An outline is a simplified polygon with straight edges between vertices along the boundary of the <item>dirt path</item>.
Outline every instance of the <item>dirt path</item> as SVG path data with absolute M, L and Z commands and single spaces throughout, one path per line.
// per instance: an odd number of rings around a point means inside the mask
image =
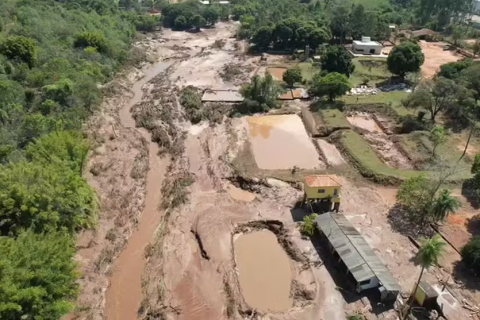
M 139 130 L 149 144 L 149 170 L 147 174 L 146 196 L 145 205 L 138 227 L 131 236 L 126 246 L 114 263 L 113 272 L 109 280 L 110 284 L 106 296 L 106 318 L 110 320 L 119 319 L 131 320 L 136 318 L 142 297 L 141 284 L 141 278 L 145 264 L 144 249 L 150 242 L 153 234 L 161 218 L 161 213 L 157 210 L 161 197 L 161 188 L 165 171 L 168 163 L 157 156 L 158 150 L 158 145 L 151 141 L 150 133 L 145 130 Z M 145 76 L 132 87 L 133 97 L 119 112 L 120 119 L 123 126 L 134 128 L 135 122 L 130 112 L 131 108 L 142 99 L 143 94 L 142 89 L 143 85 L 168 67 L 169 63 L 158 63 L 145 69 Z

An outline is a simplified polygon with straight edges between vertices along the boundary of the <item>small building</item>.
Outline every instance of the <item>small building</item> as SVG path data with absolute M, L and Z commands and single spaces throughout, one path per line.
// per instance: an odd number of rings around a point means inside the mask
M 332 203 L 333 205 L 333 210 L 338 212 L 340 204 L 340 193 L 341 185 L 338 181 L 338 178 L 334 175 L 313 175 L 305 177 L 304 190 L 304 198 L 303 203 L 308 204 L 311 208 L 319 203 L 326 203 L 327 206 L 325 211 L 332 211 Z M 326 207 L 323 204 L 322 207 Z
M 383 47 L 381 43 L 374 41 L 372 41 L 370 37 L 368 37 L 362 36 L 362 40 L 354 40 L 353 42 L 352 51 L 357 54 L 371 54 L 380 55 Z
M 378 257 L 375 252 L 357 230 L 343 214 L 333 213 L 327 213 L 318 216 L 316 220 L 317 228 L 322 236 L 328 242 L 328 246 L 334 257 L 338 260 L 340 267 L 344 269 L 347 276 L 354 281 L 357 292 L 369 289 L 378 288 L 379 293 L 382 301 L 395 301 L 401 289 L 400 287 L 388 269 Z

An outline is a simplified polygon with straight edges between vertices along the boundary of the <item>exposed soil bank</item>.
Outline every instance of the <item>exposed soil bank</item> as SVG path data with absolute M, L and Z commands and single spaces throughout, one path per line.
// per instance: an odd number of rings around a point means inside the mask
M 157 154 L 159 149 L 156 143 L 151 142 L 151 137 L 149 132 L 145 130 L 139 130 L 143 136 L 149 143 L 149 170 L 147 174 L 146 196 L 145 205 L 138 227 L 131 236 L 125 248 L 115 261 L 112 274 L 109 279 L 110 285 L 107 291 L 105 313 L 108 320 L 118 319 L 132 320 L 137 318 L 137 313 L 142 298 L 141 279 L 145 264 L 144 249 L 150 242 L 153 234 L 162 216 L 158 211 L 158 207 L 161 197 L 161 188 L 166 168 L 168 164 L 166 160 L 160 159 Z M 137 103 L 141 101 L 143 95 L 142 86 L 158 74 L 166 69 L 170 64 L 159 63 L 148 67 L 145 71 L 145 77 L 134 85 L 132 89 L 134 96 L 119 112 L 121 122 L 124 127 L 135 127 L 135 122 L 130 112 L 131 108 Z
M 283 249 L 279 244 L 275 235 L 271 231 L 263 230 L 239 235 L 234 242 L 234 247 L 240 285 L 245 300 L 251 307 L 264 312 L 286 312 L 292 305 L 292 299 L 290 296 L 290 291 L 292 276 L 292 272 L 289 258 Z

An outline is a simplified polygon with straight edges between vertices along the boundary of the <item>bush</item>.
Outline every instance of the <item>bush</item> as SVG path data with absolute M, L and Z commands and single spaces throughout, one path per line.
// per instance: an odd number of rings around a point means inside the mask
M 180 103 L 185 109 L 187 116 L 192 123 L 197 123 L 201 121 L 203 117 L 202 114 L 202 104 L 201 97 L 198 91 L 198 89 L 192 86 L 188 86 L 181 90 L 180 99 Z
M 474 274 L 480 275 L 480 236 L 475 236 L 461 249 L 462 261 L 476 273 Z
M 76 35 L 74 42 L 74 47 L 80 48 L 84 48 L 91 47 L 96 48 L 98 52 L 103 53 L 107 53 L 108 49 L 107 42 L 105 38 L 101 33 L 95 32 L 87 32 L 87 31 Z
M 78 276 L 73 258 L 75 250 L 73 238 L 65 233 L 34 234 L 31 230 L 21 234 L 18 238 L 0 237 L 0 264 L 1 268 L 0 287 L 1 296 L 0 303 L 0 319 L 48 319 L 57 320 L 73 309 L 72 301 L 77 297 L 78 286 L 75 282 Z
M 97 206 L 97 201 L 93 190 L 83 178 L 78 173 L 63 165 L 31 162 L 19 162 L 0 166 L 0 218 L 3 222 L 0 228 L 0 235 L 15 235 L 26 229 L 31 228 L 37 232 L 53 231 L 63 229 L 73 233 L 81 228 L 93 226 L 96 220 Z
M 5 39 L 0 45 L 0 53 L 4 55 L 10 59 L 23 61 L 31 68 L 33 67 L 37 59 L 37 48 L 33 39 L 21 36 L 10 36 Z
M 303 218 L 303 223 L 302 223 L 300 231 L 302 235 L 310 237 L 314 235 L 316 228 L 316 223 L 315 221 L 318 216 L 318 214 L 314 213 L 309 215 L 308 215 Z

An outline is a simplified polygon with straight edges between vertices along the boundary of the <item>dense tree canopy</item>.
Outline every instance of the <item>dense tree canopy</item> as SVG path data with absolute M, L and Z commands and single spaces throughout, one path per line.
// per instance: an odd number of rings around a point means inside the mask
M 390 53 L 387 59 L 388 68 L 390 72 L 399 76 L 404 80 L 406 73 L 413 72 L 418 72 L 420 68 L 424 61 L 424 55 L 419 45 L 415 43 L 409 41 L 405 41 L 399 45 L 395 46 Z
M 21 36 L 11 36 L 8 37 L 0 43 L 0 53 L 6 56 L 7 58 L 21 61 L 27 64 L 31 68 L 33 67 L 37 59 L 37 48 L 33 39 Z
M 321 56 L 321 67 L 322 71 L 327 72 L 337 72 L 346 75 L 348 78 L 353 72 L 355 67 L 352 62 L 352 57 L 345 47 L 337 45 L 329 46 Z
M 263 78 L 257 75 L 251 78 L 251 83 L 246 85 L 241 88 L 241 94 L 245 99 L 243 104 L 243 108 L 246 113 L 251 113 L 268 111 L 269 109 L 274 108 L 278 106 L 278 97 L 281 92 L 281 88 L 276 84 L 272 76 L 268 72 Z
M 297 67 L 293 68 L 289 68 L 283 75 L 283 81 L 288 84 L 291 88 L 296 83 L 302 82 L 302 77 L 301 70 Z
M 73 308 L 72 300 L 76 297 L 78 286 L 75 282 L 78 276 L 73 258 L 74 252 L 74 241 L 70 234 L 54 232 L 43 234 L 35 234 L 31 230 L 21 234 L 15 239 L 10 237 L 0 236 L 0 318 L 6 320 L 29 319 L 58 319 Z
M 343 74 L 335 72 L 332 72 L 323 77 L 319 74 L 315 75 L 312 82 L 310 89 L 311 94 L 315 96 L 320 97 L 326 96 L 329 101 L 333 101 L 339 96 L 343 95 L 351 89 L 351 86 L 347 77 Z

